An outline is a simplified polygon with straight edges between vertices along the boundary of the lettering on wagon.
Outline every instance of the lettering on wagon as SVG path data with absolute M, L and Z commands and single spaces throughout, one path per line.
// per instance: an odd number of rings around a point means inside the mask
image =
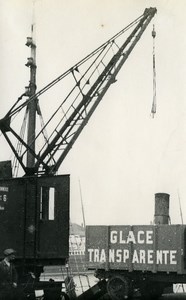
M 173 265 L 177 264 L 176 256 L 177 252 L 177 250 L 147 250 L 141 249 L 137 250 L 135 249 L 132 254 L 131 260 L 133 265 L 134 264 L 165 264 L 165 265 L 169 264 Z M 109 249 L 108 254 L 108 261 L 111 263 L 127 263 L 130 257 L 130 253 L 129 249 Z M 103 263 L 107 261 L 107 254 L 106 256 L 107 251 L 104 249 L 88 249 L 89 261 L 90 262 L 96 262 Z
M 129 261 L 133 264 L 146 264 L 169 265 L 177 265 L 177 250 L 173 249 L 152 249 L 154 241 L 153 238 L 153 230 L 140 230 L 135 232 L 131 230 L 127 232 L 120 230 L 112 230 L 110 233 L 110 248 L 107 250 L 99 248 L 95 248 L 87 249 L 88 253 L 88 258 L 89 262 L 102 263 L 106 262 L 113 263 L 122 263 L 127 264 Z M 129 244 L 135 245 L 130 249 Z
M 5 209 L 5 203 L 7 202 L 8 198 L 8 194 L 9 188 L 6 186 L 0 186 L 0 211 L 4 211 Z
M 153 244 L 153 238 L 152 240 L 153 235 L 153 231 L 151 230 L 144 231 L 140 230 L 135 235 L 133 231 L 129 231 L 127 236 L 125 236 L 123 231 L 119 230 L 121 231 L 111 231 L 110 236 L 110 243 L 113 244 L 128 244 L 132 242 L 134 244 Z

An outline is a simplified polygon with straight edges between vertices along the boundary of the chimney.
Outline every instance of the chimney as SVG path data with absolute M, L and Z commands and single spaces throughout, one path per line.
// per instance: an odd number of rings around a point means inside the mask
M 155 207 L 154 222 L 156 225 L 163 224 L 169 224 L 169 196 L 171 195 L 164 193 L 156 193 L 155 196 Z

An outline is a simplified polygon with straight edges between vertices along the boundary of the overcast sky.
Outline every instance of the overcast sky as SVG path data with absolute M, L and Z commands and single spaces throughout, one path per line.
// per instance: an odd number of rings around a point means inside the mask
M 37 46 L 37 86 L 39 90 L 141 15 L 146 7 L 156 7 L 158 11 L 117 77 L 117 81 L 109 90 L 80 136 L 69 153 L 60 169 L 59 174 L 71 174 L 71 220 L 79 223 L 83 222 L 81 208 L 79 182 L 81 186 L 86 222 L 88 224 L 148 224 L 153 220 L 154 208 L 154 194 L 158 192 L 165 192 L 170 194 L 170 212 L 172 223 L 181 223 L 178 194 L 181 200 L 184 221 L 186 222 L 186 103 L 185 95 L 186 87 L 186 21 L 185 17 L 186 5 L 185 0 L 174 1 L 117 0 L 35 0 L 0 0 L 0 37 L 1 41 L 0 56 L 1 67 L 0 72 L 0 113 L 2 118 L 17 99 L 23 92 L 29 81 L 29 70 L 24 66 L 30 54 L 29 50 L 25 45 L 26 37 L 30 35 L 31 23 L 35 22 L 35 35 Z M 153 119 L 150 114 L 153 97 L 152 82 L 153 78 L 152 61 L 152 31 L 154 23 L 156 32 L 157 113 Z M 45 117 L 50 116 L 52 106 L 55 101 L 55 93 L 51 93 L 49 98 L 42 97 L 41 107 L 45 113 Z M 12 154 L 2 136 L 0 136 L 1 149 L 0 154 L 0 160 L 12 159 Z

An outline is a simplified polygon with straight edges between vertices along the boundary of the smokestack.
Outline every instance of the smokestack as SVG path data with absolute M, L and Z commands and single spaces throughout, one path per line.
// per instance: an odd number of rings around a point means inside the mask
M 154 219 L 154 223 L 158 225 L 161 224 L 169 224 L 169 199 L 170 195 L 165 193 L 156 193 L 155 196 L 155 210 Z

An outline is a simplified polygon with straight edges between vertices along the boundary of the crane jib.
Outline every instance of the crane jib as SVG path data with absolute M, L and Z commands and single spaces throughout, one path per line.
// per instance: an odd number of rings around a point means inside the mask
M 126 27 L 126 29 L 121 31 L 75 65 L 50 83 L 40 91 L 33 95 L 20 105 L 18 100 L 16 103 L 0 123 L 1 130 L 17 158 L 26 175 L 27 174 L 36 174 L 40 173 L 49 174 L 55 174 L 95 110 L 109 88 L 116 80 L 117 75 L 154 16 L 157 12 L 157 8 L 146 8 L 142 16 Z M 71 75 L 74 81 L 74 86 L 67 94 L 63 101 L 39 133 L 35 136 L 34 141 L 30 140 L 29 145 L 24 141 L 22 137 L 15 133 L 11 126 L 6 127 L 5 119 L 11 117 L 24 107 L 27 107 L 31 101 L 35 101 L 38 97 L 57 83 Z M 50 121 L 67 102 L 69 105 L 64 114 L 64 118 L 62 118 L 45 143 L 43 147 L 41 147 L 37 153 L 32 145 L 47 127 Z M 22 155 L 17 155 L 14 147 L 10 140 L 7 136 L 6 131 L 8 131 L 23 145 L 24 151 Z M 25 166 L 23 157 L 29 152 L 34 158 L 34 164 L 31 169 Z M 135 27 L 124 42 L 121 41 L 122 34 L 135 25 Z M 80 70 L 86 64 L 86 70 Z M 89 66 L 87 65 L 90 60 Z M 19 100 L 24 96 L 22 95 Z

